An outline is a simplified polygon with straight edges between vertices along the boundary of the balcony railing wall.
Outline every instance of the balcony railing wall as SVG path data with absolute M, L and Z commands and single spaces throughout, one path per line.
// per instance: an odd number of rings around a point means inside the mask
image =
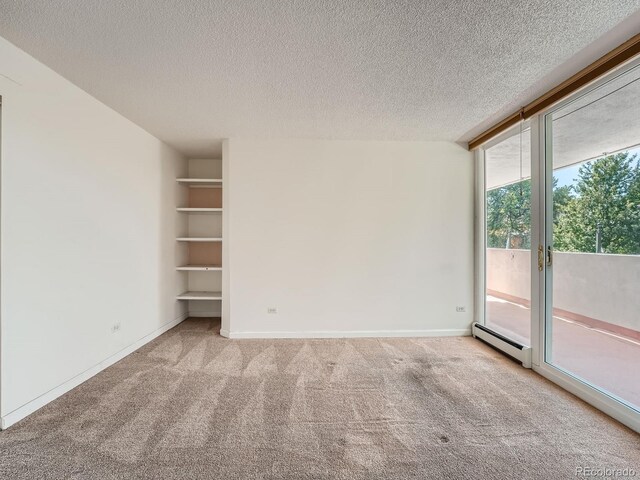
M 579 320 L 594 320 L 640 332 L 640 256 L 557 252 L 554 256 L 553 279 L 554 286 L 553 301 L 555 313 Z M 487 249 L 487 288 L 491 294 L 529 306 L 530 287 L 531 252 L 527 250 L 503 249 Z

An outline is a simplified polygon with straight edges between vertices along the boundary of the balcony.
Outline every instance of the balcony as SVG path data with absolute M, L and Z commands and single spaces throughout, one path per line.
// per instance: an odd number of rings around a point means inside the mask
M 640 375 L 636 367 L 640 364 L 640 296 L 637 291 L 640 284 L 640 256 L 558 252 L 554 254 L 553 283 L 553 316 L 550 351 L 555 365 L 588 382 L 599 386 L 612 395 L 624 399 L 640 409 Z M 529 250 L 504 249 L 489 248 L 487 252 L 486 266 L 487 278 L 487 326 L 526 345 L 530 345 L 530 288 L 531 254 Z

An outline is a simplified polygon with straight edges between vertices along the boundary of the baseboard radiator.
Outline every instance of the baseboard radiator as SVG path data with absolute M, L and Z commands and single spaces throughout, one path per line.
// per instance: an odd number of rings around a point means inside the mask
M 522 345 L 480 324 L 476 322 L 474 322 L 471 329 L 473 337 L 477 338 L 502 351 L 511 357 L 519 361 L 526 368 L 531 368 L 531 347 Z

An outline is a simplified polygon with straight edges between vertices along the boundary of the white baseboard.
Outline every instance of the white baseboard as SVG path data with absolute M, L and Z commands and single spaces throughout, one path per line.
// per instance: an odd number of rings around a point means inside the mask
M 221 335 L 232 339 L 283 338 L 374 338 L 397 337 L 438 337 L 467 336 L 471 335 L 471 329 L 441 329 L 437 330 L 387 330 L 365 331 L 275 331 L 253 332 L 246 332 L 220 331 Z
M 179 324 L 187 318 L 187 314 L 184 314 L 179 317 L 169 322 L 158 329 L 142 338 L 120 351 L 94 366 L 31 401 L 15 410 L 0 418 L 0 429 L 3 430 L 23 419 L 37 410 L 71 390 L 138 349 L 167 331 Z
M 190 312 L 188 313 L 188 317 L 198 318 L 213 317 L 221 317 L 221 312 L 205 311 L 199 311 L 197 312 Z

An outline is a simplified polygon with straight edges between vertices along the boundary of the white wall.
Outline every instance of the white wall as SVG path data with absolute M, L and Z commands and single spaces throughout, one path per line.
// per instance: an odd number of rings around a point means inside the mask
M 225 155 L 230 170 L 225 172 L 225 209 L 230 272 L 229 305 L 231 316 L 227 334 L 233 337 L 284 336 L 398 335 L 450 335 L 467 333 L 473 316 L 473 155 L 456 144 L 440 142 L 361 142 L 274 140 L 248 140 L 231 138 L 226 146 Z M 458 305 L 466 307 L 466 313 L 455 313 Z M 267 314 L 268 307 L 277 307 L 277 314 Z
M 2 96 L 1 197 L 1 385 L 0 408 L 5 426 L 98 368 L 118 354 L 183 317 L 185 308 L 173 299 L 186 286 L 175 268 L 177 251 L 175 234 L 180 228 L 175 210 L 177 193 L 176 176 L 186 174 L 186 163 L 175 151 L 10 44 L 0 38 L 0 92 Z M 120 322 L 120 330 L 112 334 L 112 325 Z

